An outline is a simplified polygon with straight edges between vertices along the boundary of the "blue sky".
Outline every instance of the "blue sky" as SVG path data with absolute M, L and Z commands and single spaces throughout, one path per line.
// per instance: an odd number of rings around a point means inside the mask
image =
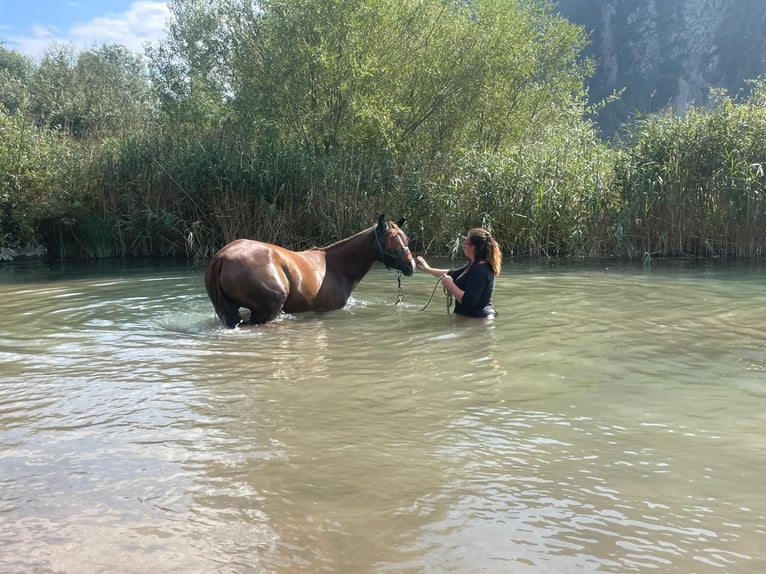
M 38 59 L 52 43 L 73 44 L 76 49 L 87 49 L 104 44 L 123 44 L 132 51 L 141 53 L 145 42 L 158 40 L 163 34 L 168 13 L 167 2 L 148 0 L 0 0 L 0 41 L 5 48 L 18 51 Z

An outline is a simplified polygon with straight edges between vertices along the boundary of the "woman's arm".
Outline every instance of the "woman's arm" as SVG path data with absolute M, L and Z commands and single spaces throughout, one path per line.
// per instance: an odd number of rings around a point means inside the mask
M 447 269 L 442 269 L 432 268 L 421 255 L 416 258 L 418 266 L 421 270 L 434 276 L 435 277 L 441 277 L 447 274 L 449 270 Z
M 465 292 L 456 285 L 452 276 L 449 275 L 450 269 L 444 269 L 432 268 L 421 255 L 416 258 L 419 267 L 424 271 L 440 279 L 445 288 L 452 294 L 456 301 L 461 302 Z

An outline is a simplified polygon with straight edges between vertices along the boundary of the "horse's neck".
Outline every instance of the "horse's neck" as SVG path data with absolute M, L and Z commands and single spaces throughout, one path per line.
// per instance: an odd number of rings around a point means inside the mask
M 375 245 L 374 226 L 353 236 L 323 248 L 326 254 L 327 272 L 341 274 L 352 279 L 354 286 L 367 274 L 376 260 L 375 253 Z

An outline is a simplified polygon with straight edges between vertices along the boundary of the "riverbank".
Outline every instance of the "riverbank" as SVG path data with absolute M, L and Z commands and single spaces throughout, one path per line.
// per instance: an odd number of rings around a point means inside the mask
M 13 261 L 20 258 L 39 258 L 47 256 L 47 249 L 43 246 L 38 245 L 36 246 L 31 245 L 20 248 L 10 248 L 6 247 L 0 248 L 0 262 Z

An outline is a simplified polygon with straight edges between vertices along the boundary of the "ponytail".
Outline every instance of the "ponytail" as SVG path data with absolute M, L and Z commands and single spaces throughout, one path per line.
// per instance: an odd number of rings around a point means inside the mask
M 494 275 L 499 275 L 502 263 L 502 253 L 499 245 L 494 239 L 489 231 L 483 228 L 473 228 L 468 233 L 468 240 L 475 248 L 475 257 L 476 261 L 485 261 L 490 267 Z

